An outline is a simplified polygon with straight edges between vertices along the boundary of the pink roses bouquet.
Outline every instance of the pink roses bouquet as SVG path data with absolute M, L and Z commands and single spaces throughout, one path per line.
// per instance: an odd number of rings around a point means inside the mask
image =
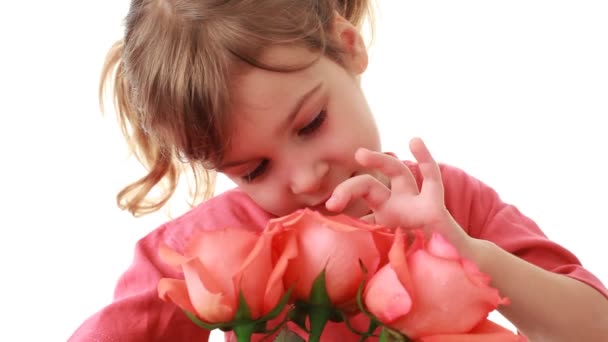
M 206 329 L 232 330 L 240 341 L 256 340 L 275 334 L 285 327 L 310 341 L 346 339 L 342 332 L 350 330 L 358 340 L 373 339 L 383 341 L 517 341 L 524 339 L 486 319 L 488 314 L 499 306 L 508 304 L 508 300 L 500 296 L 497 290 L 489 286 L 489 279 L 471 262 L 460 257 L 456 250 L 438 234 L 427 240 L 418 230 L 409 235 L 400 229 L 394 230 L 378 225 L 371 225 L 344 215 L 327 217 L 304 208 L 287 216 L 271 220 L 263 231 L 258 234 L 241 229 L 229 228 L 213 231 L 202 231 L 195 235 L 181 254 L 165 246 L 160 247 L 161 257 L 168 263 L 182 269 L 185 279 L 161 279 L 158 288 L 160 299 L 177 304 L 198 325 Z

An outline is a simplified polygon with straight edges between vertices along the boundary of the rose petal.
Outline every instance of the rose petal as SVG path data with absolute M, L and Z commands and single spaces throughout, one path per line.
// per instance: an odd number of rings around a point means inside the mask
M 294 295 L 300 299 L 308 299 L 313 281 L 327 265 L 327 261 L 332 248 L 333 234 L 327 229 L 314 229 L 311 231 L 310 226 L 304 226 L 296 232 L 295 230 L 286 231 L 281 234 L 285 240 L 292 239 L 288 236 L 292 234 L 297 243 L 298 257 L 291 261 L 286 271 L 284 279 L 286 284 L 294 284 Z M 312 247 L 318 242 L 317 248 Z
M 505 297 L 501 297 L 498 290 L 490 286 L 491 279 L 488 275 L 481 272 L 477 266 L 477 265 L 470 261 L 462 258 L 461 263 L 466 275 L 471 282 L 481 289 L 479 293 L 481 295 L 485 295 L 485 299 L 489 304 L 491 308 L 489 311 L 493 310 L 500 305 L 508 305 L 511 301 Z
M 418 342 L 525 342 L 526 340 L 524 337 L 515 335 L 512 333 L 484 333 L 482 334 L 448 334 L 429 336 L 423 337 L 416 340 Z
M 316 219 L 320 220 L 320 221 L 333 226 L 337 229 L 342 229 L 346 231 L 355 230 L 364 230 L 368 231 L 381 230 L 385 230 L 386 227 L 376 224 L 372 224 L 356 218 L 343 214 L 339 214 L 331 216 L 325 216 L 318 212 L 311 211 L 307 209 L 304 209 L 311 215 L 316 216 Z
M 404 237 L 404 231 L 401 229 L 396 229 L 393 244 L 389 252 L 389 261 L 391 266 L 395 271 L 400 282 L 412 297 L 414 297 L 415 288 L 412 281 L 406 255 L 406 247 Z
M 298 255 L 297 244 L 296 237 L 292 234 L 285 245 L 281 250 L 282 252 L 275 264 L 274 268 L 269 277 L 264 295 L 264 313 L 271 311 L 278 303 L 281 298 L 284 294 L 285 290 L 283 282 L 283 277 L 288 266 L 290 260 Z M 287 284 L 285 285 L 289 286 L 291 285 Z
M 356 222 L 351 219 L 330 217 L 325 217 L 319 213 L 304 209 L 282 220 L 273 221 L 271 231 L 277 231 L 277 240 L 287 241 L 289 234 L 296 234 L 298 255 L 290 261 L 284 276 L 285 284 L 294 284 L 294 298 L 305 299 L 309 297 L 313 282 L 325 269 L 326 286 L 330 299 L 334 305 L 339 306 L 353 302 L 359 285 L 363 279 L 363 272 L 360 266 L 360 259 L 372 275 L 379 267 L 380 257 L 370 230 L 355 226 L 347 225 L 341 222 Z
M 412 305 L 412 300 L 410 296 L 399 280 L 395 271 L 390 265 L 385 265 L 370 279 L 368 284 L 364 293 L 364 299 L 367 309 L 373 314 L 382 322 L 386 324 L 390 324 L 395 320 L 400 317 L 407 314 L 410 310 Z
M 266 229 L 270 231 L 283 231 L 284 227 L 289 226 L 301 219 L 301 217 L 308 212 L 304 210 L 297 210 L 290 214 L 277 218 L 271 219 L 268 223 Z
M 232 290 L 224 291 L 203 264 L 198 259 L 194 259 L 183 265 L 183 269 L 189 297 L 197 315 L 205 321 L 213 323 L 226 322 L 232 320 L 236 311 L 237 301 Z
M 391 232 L 380 230 L 376 230 L 372 232 L 372 236 L 374 240 L 376 248 L 379 251 L 380 257 L 379 265 L 384 265 L 388 263 L 388 255 L 391 248 L 393 244 L 395 237 L 395 233 L 391 231 Z
M 238 294 L 238 288 L 234 278 L 241 269 L 244 261 L 248 256 L 255 245 L 260 234 L 240 228 L 228 227 L 223 229 L 212 231 L 201 231 L 191 238 L 185 252 L 186 256 L 196 257 L 208 271 L 209 274 L 213 274 L 213 280 L 217 287 L 216 293 L 221 293 L 234 299 L 237 304 Z
M 446 334 L 423 337 L 417 340 L 421 342 L 501 342 L 524 342 L 528 340 L 523 336 L 514 334 L 514 333 L 497 324 L 486 319 L 468 333 L 464 334 Z
M 339 305 L 355 298 L 358 289 L 365 276 L 361 267 L 360 261 L 367 270 L 368 274 L 374 274 L 378 269 L 380 260 L 380 256 L 378 252 L 373 246 L 373 240 L 369 232 L 360 231 L 351 233 L 347 236 L 337 237 L 339 242 L 335 243 L 337 250 L 346 251 L 350 249 L 350 253 L 338 253 L 331 256 L 328 260 L 326 271 L 326 283 L 328 294 L 334 304 Z
M 234 275 L 234 286 L 241 291 L 246 301 L 252 318 L 256 319 L 262 316 L 265 312 L 264 308 L 265 292 L 267 284 L 267 280 L 272 270 L 270 242 L 267 235 L 262 235 L 258 240 L 246 259 L 243 261 L 241 269 Z
M 408 256 L 413 253 L 417 251 L 422 249 L 422 250 L 426 249 L 427 240 L 426 239 L 423 232 L 420 230 L 414 230 L 412 231 L 414 238 L 413 240 L 407 249 L 406 255 Z
M 499 298 L 496 289 L 486 286 L 481 287 L 469 279 L 459 260 L 453 260 L 436 257 L 425 250 L 419 249 L 408 256 L 408 262 L 413 283 L 416 284 L 412 310 L 408 315 L 395 323 L 399 330 L 414 338 L 441 333 L 464 333 L 469 331 L 481 321 L 486 318 L 489 312 L 496 308 Z
M 247 257 L 256 243 L 260 234 L 240 228 L 229 227 L 212 231 L 201 231 L 191 238 L 184 254 L 190 257 L 198 257 L 208 268 L 221 267 L 222 273 L 226 273 L 235 274 L 241 267 L 243 262 Z
M 165 301 L 171 302 L 175 304 L 181 308 L 195 315 L 196 311 L 192 305 L 190 299 L 186 285 L 184 280 L 173 279 L 167 278 L 161 278 L 157 286 L 159 298 Z
M 460 255 L 454 246 L 450 244 L 447 240 L 445 240 L 441 234 L 437 233 L 433 233 L 426 247 L 429 252 L 430 253 L 438 257 L 449 259 L 459 259 Z

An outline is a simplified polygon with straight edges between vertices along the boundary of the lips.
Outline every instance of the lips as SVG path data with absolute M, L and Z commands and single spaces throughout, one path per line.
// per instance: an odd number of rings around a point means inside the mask
M 313 206 L 311 206 L 311 209 L 324 213 L 325 213 L 329 212 L 325 206 L 325 204 L 330 197 L 331 197 L 331 193 L 325 197 L 324 198 L 324 199 Z
M 337 214 L 336 212 L 332 212 L 328 210 L 327 209 L 325 205 L 325 204 L 329 199 L 333 193 L 334 190 L 337 185 L 340 184 L 346 180 L 346 179 L 338 183 L 333 187 L 331 188 L 331 192 L 326 195 L 322 197 L 321 196 L 322 200 L 311 206 L 309 208 L 322 213 L 326 214 L 328 213 L 333 214 Z M 347 179 L 349 179 L 359 174 L 361 174 L 357 172 L 353 172 Z M 344 211 L 350 206 L 350 202 L 344 209 L 343 211 Z
M 354 171 L 351 175 L 344 179 L 336 183 L 332 188 L 328 188 L 332 190 L 324 196 L 320 196 L 321 200 L 317 202 L 313 205 L 307 205 L 306 207 L 312 210 L 317 211 L 325 215 L 334 215 L 339 213 L 330 211 L 325 207 L 325 202 L 327 202 L 333 193 L 335 188 L 340 184 L 348 179 L 352 178 L 358 175 L 365 174 L 362 172 Z M 343 212 L 347 211 L 351 207 L 352 203 L 348 203 L 342 211 Z

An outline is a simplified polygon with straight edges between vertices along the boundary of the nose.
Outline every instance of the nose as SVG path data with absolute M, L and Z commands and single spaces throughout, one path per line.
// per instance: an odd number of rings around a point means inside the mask
M 301 164 L 293 169 L 291 173 L 290 186 L 292 192 L 297 195 L 300 194 L 314 193 L 320 189 L 329 170 L 329 166 L 328 163 L 322 162 L 317 162 L 307 166 L 302 164 Z

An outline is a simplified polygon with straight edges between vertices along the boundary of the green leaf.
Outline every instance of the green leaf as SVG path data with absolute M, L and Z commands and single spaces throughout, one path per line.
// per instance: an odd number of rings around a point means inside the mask
M 270 330 L 267 329 L 267 322 L 275 318 L 282 313 L 285 307 L 289 301 L 293 289 L 291 287 L 280 300 L 274 308 L 268 313 L 255 321 L 256 325 L 254 332 L 259 333 L 272 334 L 285 325 L 289 318 L 289 314 L 291 310 L 286 314 L 282 322 L 275 327 Z
M 373 334 L 376 329 L 380 326 L 380 322 L 375 319 L 371 319 L 369 324 L 366 336 L 374 336 Z
M 237 311 L 234 318 L 233 322 L 238 322 L 243 321 L 250 322 L 251 320 L 251 315 L 250 310 L 248 306 L 242 291 L 239 291 L 239 301 Z
M 391 336 L 391 341 L 404 342 L 411 342 L 411 340 L 408 336 L 403 334 L 398 331 L 389 328 L 385 328 L 388 330 L 389 336 Z
M 262 317 L 256 320 L 252 320 L 251 313 L 245 298 L 241 291 L 239 294 L 239 301 L 237 311 L 233 320 L 229 322 L 225 322 L 213 324 L 206 323 L 197 318 L 194 314 L 184 310 L 185 314 L 198 326 L 202 328 L 210 331 L 218 328 L 224 332 L 234 330 L 236 334 L 236 330 L 242 330 L 241 334 L 249 334 L 249 329 L 254 333 L 264 333 L 275 332 L 280 326 L 270 331 L 266 330 L 266 322 L 275 318 L 282 312 L 291 297 L 292 289 L 290 288 L 281 299 L 277 305 L 268 313 Z
M 316 342 L 320 341 L 321 335 L 329 318 L 329 311 L 322 307 L 311 307 L 311 310 L 309 314 L 311 327 L 310 329 L 309 342 Z
M 184 310 L 183 310 L 190 320 L 192 321 L 198 326 L 202 328 L 210 331 L 216 329 L 220 329 L 224 331 L 230 331 L 232 326 L 231 322 L 220 323 L 212 324 L 206 323 L 200 320 L 193 314 L 188 311 Z
M 387 330 L 384 328 L 382 328 L 381 331 L 380 335 L 379 340 L 378 342 L 389 342 L 389 338 Z
M 371 319 L 368 327 L 367 331 L 363 333 L 355 331 L 356 330 L 352 329 L 350 330 L 362 336 L 360 342 L 366 341 L 368 337 L 377 337 L 379 336 L 374 334 L 375 330 L 380 326 L 380 322 L 374 319 Z M 346 325 L 350 327 L 349 323 Z
M 258 323 L 250 319 L 250 311 L 242 293 L 239 297 L 239 306 L 234 320 L 230 322 L 215 324 L 208 324 L 201 321 L 193 314 L 184 310 L 187 316 L 197 325 L 202 328 L 209 330 L 220 329 L 223 331 L 228 331 L 233 330 L 237 338 L 237 342 L 249 342 L 253 333 L 258 327 Z
M 308 316 L 308 305 L 301 301 L 297 301 L 294 306 L 292 310 L 288 313 L 290 321 L 295 323 L 301 328 L 308 333 L 310 332 L 306 325 L 306 319 Z
M 331 304 L 325 285 L 325 270 L 323 270 L 317 277 L 313 283 L 310 295 L 310 304 L 309 308 L 310 328 L 309 342 L 319 342 L 322 333 L 327 322 L 334 314 L 334 310 Z
M 402 334 L 399 332 L 394 330 L 387 327 L 383 327 L 380 335 L 379 342 L 411 342 L 412 340 L 407 337 L 408 336 Z
M 360 340 L 360 341 L 364 341 L 368 336 L 373 336 L 368 334 L 367 334 L 358 330 L 351 325 L 347 315 L 346 314 L 341 312 L 340 315 L 341 313 L 342 319 L 341 317 L 341 322 L 344 322 L 347 328 L 352 332 L 357 335 L 365 337 Z M 370 321 L 370 325 L 371 323 L 373 321 Z
M 379 342 L 386 341 L 393 341 L 408 342 L 412 340 L 407 336 L 388 327 L 381 322 L 370 312 L 365 308 L 362 297 L 367 275 L 367 270 L 361 260 L 359 260 L 359 263 L 364 275 L 363 279 L 359 285 L 356 298 L 358 307 L 360 311 L 370 318 L 370 324 L 367 333 L 362 335 L 363 336 L 362 341 L 366 338 L 373 335 L 373 333 L 377 327 L 382 326 Z
M 310 295 L 310 303 L 313 305 L 317 305 L 322 306 L 331 307 L 331 303 L 326 289 L 325 278 L 325 270 L 323 270 L 317 277 L 314 281 L 313 284 Z
M 377 320 L 377 318 L 365 308 L 362 297 L 362 295 L 365 285 L 367 279 L 367 273 L 368 273 L 366 268 L 362 262 L 360 258 L 359 260 L 359 264 L 363 272 L 363 278 L 358 288 L 356 297 L 357 305 L 360 311 L 370 318 L 372 320 L 378 321 Z
M 238 324 L 233 327 L 233 330 L 237 338 L 237 342 L 250 342 L 255 329 L 255 324 L 253 323 L 245 323 L 241 324 Z
M 231 321 L 232 328 L 237 338 L 237 342 L 249 342 L 251 339 L 251 337 L 256 330 L 265 330 L 265 325 L 263 324 L 260 326 L 259 322 L 252 320 L 251 313 L 245 298 L 242 292 L 243 291 L 239 291 L 239 301 L 236 314 L 234 318 L 232 322 Z
M 293 290 L 293 287 L 290 287 L 285 294 L 274 308 L 268 313 L 259 319 L 257 320 L 260 321 L 268 321 L 273 319 L 277 317 L 283 310 L 291 297 L 291 294 Z

